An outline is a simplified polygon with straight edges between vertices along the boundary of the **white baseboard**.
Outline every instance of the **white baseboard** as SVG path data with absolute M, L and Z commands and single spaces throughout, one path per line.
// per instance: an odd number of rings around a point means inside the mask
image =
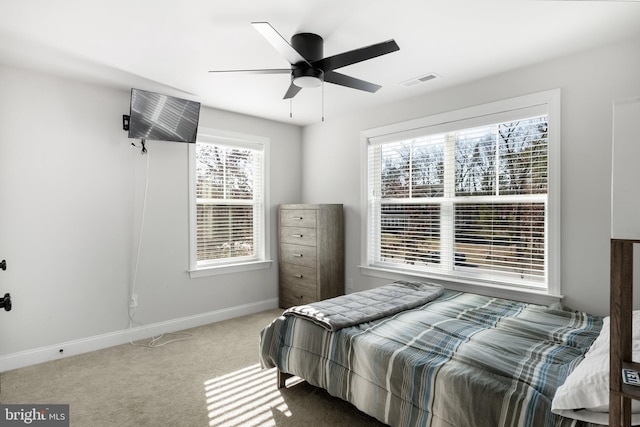
M 10 354 L 0 357 L 0 373 L 23 367 L 102 349 L 160 335 L 159 334 L 179 331 L 255 313 L 278 307 L 278 298 L 237 306 L 211 312 L 151 324 L 75 340 Z

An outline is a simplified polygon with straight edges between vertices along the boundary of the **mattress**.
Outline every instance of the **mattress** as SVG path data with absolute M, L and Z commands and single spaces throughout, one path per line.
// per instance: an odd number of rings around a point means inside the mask
M 260 359 L 263 366 L 301 377 L 311 384 L 325 389 L 332 395 L 348 401 L 364 412 L 389 425 L 396 426 L 468 427 L 495 426 L 559 426 L 582 425 L 577 421 L 551 413 L 551 404 L 555 391 L 582 359 L 602 328 L 602 319 L 586 313 L 467 293 L 445 290 L 440 297 L 419 307 L 376 320 L 332 331 L 306 319 L 294 316 L 281 316 L 260 332 Z

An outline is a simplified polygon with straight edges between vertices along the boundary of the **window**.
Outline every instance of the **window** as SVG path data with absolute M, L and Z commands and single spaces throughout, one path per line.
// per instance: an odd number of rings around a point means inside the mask
M 542 93 L 430 117 L 363 132 L 366 163 L 366 222 L 363 266 L 369 269 L 435 278 L 453 282 L 557 294 L 559 290 L 559 234 L 559 189 L 558 90 Z
M 265 183 L 268 139 L 209 130 L 200 130 L 196 142 L 190 149 L 191 201 L 191 277 L 268 267 L 267 217 Z

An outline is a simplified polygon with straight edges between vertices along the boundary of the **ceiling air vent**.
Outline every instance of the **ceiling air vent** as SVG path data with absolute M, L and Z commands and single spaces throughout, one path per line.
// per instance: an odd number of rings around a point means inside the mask
M 433 80 L 439 77 L 436 73 L 430 73 L 425 75 L 405 81 L 400 84 L 402 84 L 408 87 L 414 86 L 429 81 Z

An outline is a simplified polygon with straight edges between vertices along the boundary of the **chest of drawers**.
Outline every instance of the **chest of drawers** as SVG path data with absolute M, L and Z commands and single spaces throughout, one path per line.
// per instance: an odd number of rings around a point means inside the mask
M 279 206 L 279 304 L 284 308 L 308 303 L 344 294 L 344 235 L 343 204 L 287 204 Z

